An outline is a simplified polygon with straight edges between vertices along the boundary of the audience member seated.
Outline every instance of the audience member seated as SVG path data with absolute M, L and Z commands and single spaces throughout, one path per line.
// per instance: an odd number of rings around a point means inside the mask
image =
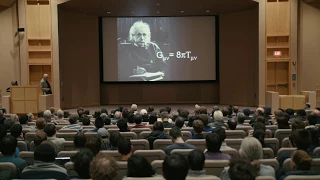
M 184 127 L 185 127 L 184 120 L 184 118 L 180 117 L 179 117 L 175 119 L 175 127 L 177 127 L 181 129 Z
M 209 123 L 209 118 L 208 116 L 204 114 L 201 114 L 197 116 L 196 115 L 195 120 L 201 120 L 204 126 L 203 132 L 210 132 L 215 128 L 213 128 L 208 125 Z M 193 136 L 194 131 L 192 130 L 191 132 Z M 190 125 L 193 126 L 193 124 Z
M 17 168 L 17 172 L 20 174 L 22 171 L 27 165 L 26 161 L 22 159 L 14 157 L 14 153 L 16 152 L 17 144 L 17 139 L 10 135 L 6 136 L 1 140 L 1 142 L 0 147 L 2 155 L 0 158 L 0 162 L 9 162 L 13 163 L 16 167 Z
M 28 166 L 22 171 L 21 178 L 26 179 L 51 179 L 64 180 L 68 177 L 67 171 L 66 169 L 62 167 L 57 165 L 54 163 L 56 156 L 56 154 L 54 148 L 48 144 L 41 144 L 35 149 L 34 154 L 34 165 L 33 165 Z
M 147 111 L 149 115 L 153 112 L 154 112 L 154 107 L 153 106 L 149 106 L 147 110 Z
M 97 117 L 95 120 L 95 129 L 91 130 L 88 130 L 88 132 L 97 132 L 98 130 L 99 129 L 104 127 L 104 122 L 102 118 L 103 117 Z
M 63 113 L 64 111 L 64 118 L 69 118 L 70 114 L 69 111 L 64 110 Z
M 99 139 L 100 137 L 101 143 L 101 150 L 108 150 L 110 147 L 110 142 L 108 138 L 109 136 L 109 132 L 104 128 L 100 128 L 97 132 Z
M 21 115 L 19 119 L 19 121 L 22 127 L 22 129 L 27 131 L 32 132 L 36 131 L 36 129 L 32 126 L 30 126 L 26 123 L 28 123 L 28 116 L 26 115 Z
M 79 107 L 77 113 L 78 117 L 78 121 L 81 122 L 83 121 L 83 117 L 85 116 L 83 108 L 80 108 L 79 110 Z
M 134 128 L 149 128 L 149 126 L 145 126 L 141 124 L 142 122 L 142 116 L 139 114 L 135 114 L 134 117 L 135 126 L 131 127 Z
M 218 128 L 219 127 L 225 127 L 224 120 L 224 119 L 228 120 L 230 119 L 227 117 L 224 118 L 223 115 L 223 113 L 219 110 L 218 110 L 214 112 L 214 122 L 209 124 L 210 127 Z M 225 111 L 226 115 L 228 111 L 226 109 Z
M 37 147 L 43 142 L 47 140 L 47 136 L 45 132 L 43 131 L 37 131 L 35 134 L 34 139 L 34 143 L 35 147 Z
M 112 131 L 110 134 L 110 139 L 109 137 L 110 144 L 110 148 L 107 150 L 118 150 L 118 142 L 121 136 L 121 135 L 120 133 L 116 131 Z
M 169 135 L 173 143 L 172 145 L 167 146 L 164 150 L 167 155 L 169 155 L 172 150 L 177 149 L 196 149 L 195 146 L 185 143 L 183 139 L 182 140 L 182 135 L 180 129 L 176 127 L 173 127 L 170 131 Z
M 59 124 L 60 123 L 69 123 L 69 121 L 65 120 L 64 119 L 64 110 L 63 112 L 60 108 L 57 112 L 57 118 L 56 122 Z
M 252 124 L 254 124 L 256 120 L 257 117 L 260 116 L 264 116 L 264 109 L 262 108 L 257 108 L 255 111 L 255 112 L 254 116 L 250 119 L 250 125 L 253 126 Z
M 106 108 L 102 108 L 100 111 L 99 117 L 100 116 L 101 116 L 102 113 L 104 113 L 108 115 L 108 112 Z M 98 117 L 98 116 L 97 115 L 97 117 Z M 96 118 L 96 117 L 95 116 L 95 118 Z
M 134 114 L 131 112 L 129 112 L 127 119 L 128 121 L 128 125 L 135 125 L 134 119 L 135 121 L 134 117 Z
M 75 129 L 79 132 L 82 131 L 82 126 L 78 124 L 77 124 L 79 117 L 80 116 L 76 113 L 74 113 L 70 115 L 69 120 L 70 125 L 65 126 L 61 129 Z
M 135 177 L 133 178 L 142 177 L 140 178 L 147 177 L 151 177 L 155 175 L 155 171 L 153 169 L 151 165 L 143 156 L 135 155 L 131 155 L 131 156 L 128 160 L 127 165 L 128 163 L 127 177 Z
M 237 117 L 239 112 L 239 107 L 237 106 L 233 106 L 232 109 L 233 112 L 232 117 Z
M 166 156 L 164 160 L 162 165 L 163 175 L 166 180 L 185 180 L 188 174 L 189 168 L 188 162 L 186 158 L 179 154 L 175 153 L 169 156 Z
M 307 126 L 305 128 L 310 134 L 312 142 L 310 148 L 309 146 L 309 151 L 313 151 L 315 148 L 319 146 L 319 128 L 316 126 L 315 126 L 318 120 L 318 116 L 314 115 L 309 115 L 307 118 L 306 124 Z
M 289 120 L 286 116 L 280 116 L 277 120 L 278 129 L 290 129 Z
M 189 168 L 190 168 L 188 173 L 188 177 L 193 177 L 191 178 L 198 177 L 211 177 L 206 175 L 206 171 L 202 168 L 204 168 L 205 160 L 205 156 L 203 152 L 201 150 L 197 149 L 192 151 L 191 151 L 188 156 L 188 158 Z
M 313 158 L 319 158 L 319 155 L 317 154 L 313 154 L 313 151 L 310 151 L 310 147 L 312 142 L 310 135 L 310 134 L 307 130 L 303 129 L 299 129 L 294 132 L 292 136 L 293 141 L 297 148 L 297 150 L 302 150 L 306 152 Z M 288 158 L 290 158 L 290 152 L 284 152 L 279 155 L 278 160 L 280 167 L 282 167 L 284 161 Z
M 254 137 L 259 140 L 259 141 L 261 144 L 263 148 L 271 148 L 271 146 L 267 144 L 264 143 L 265 135 L 265 131 L 262 129 L 256 129 L 258 130 L 254 130 L 253 134 L 253 138 Z
M 164 127 L 162 122 L 160 121 L 156 121 L 158 122 L 155 122 L 153 126 L 153 131 L 144 139 L 147 139 L 149 142 L 149 146 L 152 151 L 153 148 L 153 144 L 155 140 L 160 139 L 170 139 L 170 137 L 164 133 Z
M 103 119 L 104 125 L 110 125 L 111 123 L 111 118 L 106 115 L 108 114 L 103 113 L 103 115 L 102 113 L 100 117 Z M 118 119 L 117 120 L 118 122 Z
M 250 120 L 251 118 L 250 117 L 250 113 L 251 113 L 250 109 L 246 108 L 244 110 L 243 108 L 243 113 L 245 117 L 245 120 Z
M 94 157 L 94 155 L 91 151 L 90 149 L 82 149 L 82 150 L 72 157 L 73 165 L 75 171 L 77 172 L 78 176 L 79 177 L 69 177 L 69 179 L 89 179 L 91 178 L 90 171 L 90 164 Z
M 189 139 L 205 139 L 205 137 L 202 133 L 204 130 L 204 125 L 202 121 L 200 120 L 197 120 L 193 121 L 193 131 L 192 135 L 193 134 L 191 138 Z
M 115 111 L 114 116 L 112 119 L 112 120 L 117 121 L 121 118 L 121 112 L 119 111 Z
M 297 117 L 296 118 L 301 120 L 304 121 L 306 120 L 306 115 L 307 117 L 306 111 L 303 109 L 299 110 L 297 112 Z
M 228 128 L 230 130 L 235 130 L 237 126 L 237 123 L 235 119 L 232 119 L 227 122 Z
M 228 170 L 230 180 L 255 180 L 258 175 L 257 171 L 254 167 L 250 162 L 246 160 L 236 159 L 232 159 L 229 164 L 229 172 Z
M 0 124 L 4 124 L 4 120 L 7 118 L 4 117 L 4 113 L 2 109 L 0 111 Z
M 253 131 L 252 129 L 248 131 L 248 136 L 251 137 L 253 136 L 253 132 L 259 129 L 263 129 L 261 130 L 266 131 L 266 127 L 264 123 L 258 122 L 257 122 L 253 124 Z
M 267 121 L 271 120 L 270 114 L 271 115 L 272 115 L 271 111 L 271 107 L 270 106 L 266 106 L 265 108 L 264 106 L 264 117 L 266 120 Z
M 174 124 L 170 123 L 169 122 L 169 114 L 167 112 L 163 112 L 159 115 L 161 116 L 162 123 L 163 121 L 164 128 L 170 128 L 174 127 Z
M 120 132 L 129 132 L 130 131 L 128 127 L 127 120 L 123 118 L 121 118 L 117 123 L 117 125 L 119 129 Z
M 275 171 L 273 167 L 266 165 L 260 164 L 259 159 L 263 159 L 263 150 L 261 144 L 256 138 L 251 137 L 247 137 L 243 139 L 239 152 L 240 158 L 250 161 L 251 163 L 257 171 L 260 176 L 270 176 L 275 177 Z M 223 171 L 220 178 L 222 180 L 228 180 L 230 179 L 228 170 L 229 172 L 230 167 L 226 167 Z
M 131 157 L 132 153 L 133 145 L 132 147 L 131 142 L 129 138 L 125 137 L 120 137 L 119 141 L 118 142 L 118 151 L 121 155 L 122 156 L 121 160 L 124 161 L 126 161 Z
M 15 124 L 19 124 L 19 116 L 16 114 L 11 114 L 10 118 L 14 123 Z
M 72 142 L 74 142 L 75 150 L 80 151 L 80 150 L 85 148 L 85 141 L 86 139 L 84 134 L 80 132 L 81 133 L 79 133 L 74 137 L 74 141 Z
M 84 116 L 82 119 L 82 125 L 85 126 L 91 126 L 92 125 L 89 117 L 88 116 Z
M 141 111 L 140 109 L 140 114 L 142 117 L 142 121 L 145 122 L 149 122 L 149 117 L 148 113 L 146 109 L 142 109 Z
M 62 145 L 65 141 L 65 139 L 63 138 L 57 138 L 56 135 L 57 133 L 55 125 L 51 124 L 47 124 L 44 129 L 44 133 L 45 132 L 47 136 L 47 140 L 48 140 L 52 142 L 56 145 L 58 149 L 57 150 L 59 153 L 62 149 Z
M 39 132 L 39 130 L 43 131 L 44 128 L 47 123 L 45 119 L 43 118 L 39 118 L 36 122 L 36 127 Z
M 40 110 L 37 114 L 38 119 L 41 118 L 43 118 L 44 111 Z
M 151 112 L 149 116 L 149 125 L 151 125 L 155 123 L 156 121 L 157 123 L 157 117 L 158 119 L 157 114 L 156 112 Z
M 52 119 L 52 115 L 50 110 L 45 110 L 43 114 L 43 117 L 48 124 L 49 121 L 50 123 Z
M 178 112 L 174 112 L 171 114 L 171 118 L 174 123 L 175 121 L 179 116 L 179 113 Z
M 289 119 L 296 118 L 296 116 L 294 114 L 294 110 L 292 108 L 288 108 L 285 112 L 289 115 Z
M 93 115 L 93 119 L 94 118 L 100 117 L 101 113 L 100 111 L 95 111 Z
M 214 133 L 218 134 L 221 139 L 222 143 L 220 149 L 221 150 L 223 150 L 232 149 L 232 148 L 228 146 L 226 142 L 224 141 L 226 138 L 226 133 L 224 128 L 216 128 L 211 132 Z
M 100 153 L 95 156 L 90 165 L 90 169 L 91 179 L 94 180 L 114 180 L 118 174 L 119 166 L 115 159 L 114 158 L 103 153 Z
M 231 156 L 227 154 L 221 152 L 220 150 L 222 142 L 222 138 L 216 133 L 215 132 L 208 134 L 206 137 L 206 144 L 207 150 L 205 153 L 205 159 L 210 160 L 230 160 L 231 158 Z
M 241 127 L 246 126 L 244 123 L 245 119 L 246 121 L 246 116 L 242 113 L 238 113 L 238 116 L 236 118 L 237 122 L 237 126 L 235 127 Z
M 291 127 L 291 135 L 289 136 L 290 142 L 290 146 L 292 147 L 296 147 L 296 146 L 293 141 L 292 136 L 295 131 L 299 129 L 305 129 L 305 124 L 302 120 L 295 118 L 293 118 L 291 122 L 292 122 Z
M 54 107 L 50 107 L 49 110 L 51 113 L 51 118 L 55 120 L 57 120 L 57 118 L 56 111 Z
M 301 150 L 297 150 L 297 151 L 292 152 L 291 157 L 291 171 L 286 172 L 282 173 L 280 178 L 277 179 L 282 180 L 284 180 L 287 176 L 294 175 L 312 176 L 313 175 L 320 175 L 320 172 L 316 172 L 310 171 L 311 167 L 312 159 L 306 152 Z
M 26 143 L 27 147 L 28 150 L 29 148 L 30 143 L 29 142 L 24 140 L 24 136 L 22 132 L 22 126 L 19 124 L 14 124 L 11 129 L 10 131 L 11 135 L 12 136 L 16 138 L 18 142 L 19 141 L 22 141 Z
M 97 136 L 88 136 L 86 137 L 85 138 L 85 148 L 87 148 L 91 150 L 94 154 L 94 155 L 98 154 L 101 148 L 101 143 L 102 145 L 100 138 Z
M 180 117 L 184 118 L 185 122 L 187 120 L 189 115 L 189 111 L 187 110 L 181 110 L 179 114 Z M 170 113 L 169 111 L 168 113 Z M 170 110 L 171 110 L 171 109 L 170 108 Z
M 15 123 L 13 120 L 9 119 L 5 119 L 4 121 L 4 125 L 6 128 L 8 133 L 9 131 L 10 133 L 10 130 Z
M 84 112 L 85 115 L 89 116 L 90 114 L 90 110 L 89 109 L 85 109 Z

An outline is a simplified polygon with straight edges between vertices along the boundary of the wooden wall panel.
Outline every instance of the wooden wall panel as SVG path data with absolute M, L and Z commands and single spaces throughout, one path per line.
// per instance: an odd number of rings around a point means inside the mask
M 277 19 L 277 34 L 280 35 L 289 35 L 290 31 L 290 1 L 280 1 L 278 2 Z
M 27 33 L 28 39 L 38 39 L 40 32 L 40 22 L 38 18 L 39 18 L 40 14 L 38 3 L 34 2 L 27 1 L 26 10 L 26 21 L 27 27 L 26 31 Z
M 51 7 L 49 2 L 46 3 L 45 1 L 39 6 L 39 10 L 40 18 L 39 16 L 40 30 L 39 28 L 40 34 L 40 38 L 43 39 L 51 39 Z
M 271 1 L 267 3 L 266 4 L 266 29 L 267 35 L 275 35 L 277 32 L 277 2 L 275 1 Z

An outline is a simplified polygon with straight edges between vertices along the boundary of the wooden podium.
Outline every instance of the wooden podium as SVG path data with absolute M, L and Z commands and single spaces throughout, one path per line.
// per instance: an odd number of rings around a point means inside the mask
M 11 96 L 11 101 L 10 105 L 11 113 L 18 114 L 36 113 L 39 111 L 39 98 L 40 90 L 39 86 L 12 86 L 11 89 L 10 98 Z

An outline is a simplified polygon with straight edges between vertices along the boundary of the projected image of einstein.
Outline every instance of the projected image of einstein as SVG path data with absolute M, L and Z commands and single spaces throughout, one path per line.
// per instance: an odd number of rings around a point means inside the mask
M 118 67 L 118 76 L 120 81 L 156 81 L 163 80 L 167 69 L 167 64 L 163 58 L 163 54 L 161 50 L 157 44 L 151 41 L 151 32 L 149 24 L 140 20 L 133 23 L 129 30 L 128 37 L 128 42 L 120 43 L 118 51 L 119 66 Z

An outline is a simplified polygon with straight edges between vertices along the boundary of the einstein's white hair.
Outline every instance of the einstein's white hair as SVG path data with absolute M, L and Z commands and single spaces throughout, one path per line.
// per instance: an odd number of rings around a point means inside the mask
M 151 41 L 151 33 L 149 24 L 146 23 L 141 20 L 137 21 L 131 26 L 131 27 L 129 31 L 129 36 L 128 40 L 131 42 L 134 42 L 133 35 L 134 37 L 136 29 L 145 28 L 149 29 L 148 30 L 147 32 L 148 32 L 146 37 L 146 41 L 149 42 Z

